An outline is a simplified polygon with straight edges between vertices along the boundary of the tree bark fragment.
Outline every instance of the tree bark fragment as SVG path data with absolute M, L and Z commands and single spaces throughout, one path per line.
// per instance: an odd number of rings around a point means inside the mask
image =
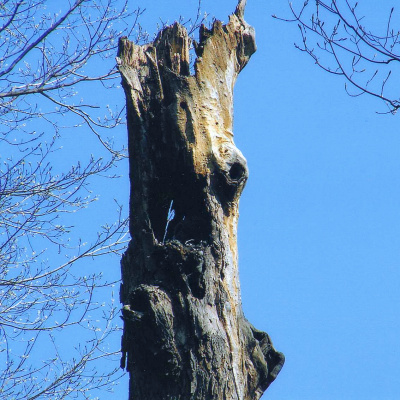
M 245 1 L 240 1 L 235 13 L 231 15 L 227 24 L 215 21 L 211 29 L 201 26 L 199 43 L 195 43 L 196 58 L 193 75 L 190 70 L 189 38 L 185 28 L 177 23 L 163 29 L 152 43 L 142 46 L 135 45 L 126 38 L 121 38 L 117 60 L 126 96 L 131 189 L 130 198 L 130 231 L 132 239 L 122 261 L 122 282 L 120 294 L 124 324 L 121 365 L 130 372 L 129 400 L 220 399 L 257 400 L 277 376 L 284 362 L 284 355 L 275 350 L 268 335 L 254 328 L 245 318 L 242 311 L 238 273 L 236 236 L 239 198 L 248 177 L 247 161 L 233 143 L 233 88 L 238 74 L 245 66 L 256 49 L 254 30 L 243 19 Z

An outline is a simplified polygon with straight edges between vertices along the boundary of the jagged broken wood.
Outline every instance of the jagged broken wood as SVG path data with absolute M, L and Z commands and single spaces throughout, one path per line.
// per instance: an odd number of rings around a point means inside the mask
M 129 399 L 164 400 L 168 399 L 225 400 L 233 399 L 257 400 L 281 370 L 284 360 L 283 355 L 275 350 L 268 335 L 254 328 L 245 318 L 242 311 L 238 273 L 236 236 L 239 198 L 248 176 L 246 160 L 233 143 L 233 89 L 236 78 L 256 49 L 254 31 L 243 19 L 245 1 L 241 1 L 227 24 L 215 21 L 211 30 L 201 26 L 199 42 L 194 44 L 197 57 L 194 65 L 195 73 L 191 76 L 189 65 L 189 38 L 185 28 L 177 23 L 163 29 L 152 43 L 142 46 L 135 45 L 126 38 L 121 38 L 117 60 L 126 94 L 131 188 L 130 199 L 130 231 L 132 239 L 122 261 L 122 282 L 120 294 L 124 324 L 122 365 L 130 372 Z

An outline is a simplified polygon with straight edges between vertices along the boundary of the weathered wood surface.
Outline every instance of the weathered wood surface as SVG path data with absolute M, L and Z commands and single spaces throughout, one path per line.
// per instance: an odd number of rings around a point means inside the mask
M 244 3 L 242 0 L 226 26 L 215 20 L 211 30 L 201 27 L 199 43 L 195 44 L 197 58 L 194 65 L 195 73 L 191 76 L 189 65 L 189 39 L 185 28 L 177 23 L 162 30 L 153 43 L 138 47 L 126 38 L 121 38 L 117 60 L 126 93 L 131 187 L 130 202 L 130 231 L 132 239 L 122 261 L 122 282 L 120 296 L 123 307 L 124 330 L 122 342 L 122 364 L 130 373 L 130 400 L 199 399 L 243 400 L 258 399 L 280 371 L 284 361 L 283 355 L 275 350 L 268 335 L 254 328 L 245 318 L 242 311 L 238 273 L 236 236 L 239 198 L 248 177 L 247 161 L 233 143 L 233 88 L 238 75 L 256 49 L 254 31 L 243 19 Z M 168 211 L 176 213 L 167 226 Z

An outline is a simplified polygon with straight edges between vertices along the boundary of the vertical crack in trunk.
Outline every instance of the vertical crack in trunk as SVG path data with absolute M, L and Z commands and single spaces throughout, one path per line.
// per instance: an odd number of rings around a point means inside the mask
M 228 24 L 215 21 L 211 29 L 201 26 L 199 43 L 195 43 L 196 58 L 194 75 L 190 75 L 189 62 L 190 39 L 184 27 L 176 23 L 163 29 L 152 43 L 138 47 L 126 38 L 120 39 L 117 61 L 126 95 L 131 188 L 130 199 L 130 231 L 132 239 L 122 259 L 122 282 L 120 294 L 124 324 L 121 365 L 130 372 L 130 400 L 221 399 L 255 400 L 259 398 L 280 371 L 285 357 L 275 350 L 268 335 L 255 329 L 244 317 L 241 304 L 237 259 L 237 227 L 239 198 L 248 177 L 246 160 L 233 142 L 233 88 L 237 77 L 256 49 L 254 30 L 243 19 L 244 1 L 240 1 Z

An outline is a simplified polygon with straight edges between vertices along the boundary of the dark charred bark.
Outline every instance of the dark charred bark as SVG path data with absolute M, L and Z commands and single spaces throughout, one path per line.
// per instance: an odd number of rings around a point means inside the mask
M 215 399 L 257 400 L 278 374 L 284 362 L 284 356 L 275 350 L 268 335 L 254 328 L 245 318 L 242 311 L 238 273 L 236 235 L 239 198 L 248 176 L 246 160 L 234 144 L 232 131 L 233 109 L 233 87 L 237 76 L 256 49 L 254 31 L 243 19 L 244 1 L 240 2 L 227 25 L 215 20 L 211 30 L 202 27 L 196 49 L 195 75 L 189 75 L 189 39 L 185 28 L 177 23 L 162 30 L 153 43 L 138 47 L 124 37 L 120 39 L 118 62 L 127 101 L 131 192 L 130 197 L 130 231 L 132 239 L 122 261 L 122 284 L 120 294 L 124 324 L 122 365 L 130 372 L 130 400 Z

